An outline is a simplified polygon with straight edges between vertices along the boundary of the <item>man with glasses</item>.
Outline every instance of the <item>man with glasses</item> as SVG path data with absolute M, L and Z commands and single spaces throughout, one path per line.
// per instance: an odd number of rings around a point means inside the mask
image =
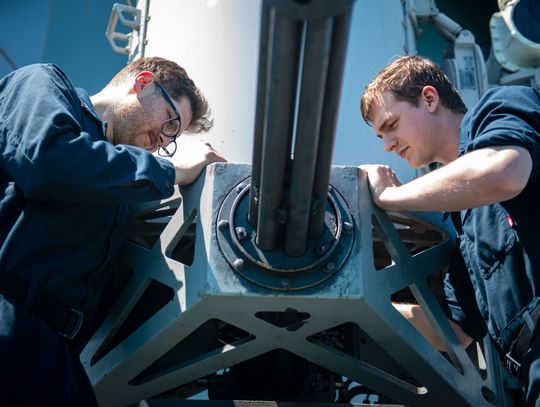
M 96 406 L 95 396 L 72 344 L 81 338 L 81 326 L 92 318 L 108 276 L 107 266 L 119 248 L 128 218 L 128 203 L 162 199 L 172 195 L 175 184 L 185 185 L 194 181 L 207 164 L 225 160 L 206 143 L 195 139 L 186 150 L 177 149 L 176 139 L 183 133 L 198 133 L 209 130 L 212 125 L 207 102 L 183 68 L 165 58 L 140 58 L 122 69 L 101 92 L 91 97 L 83 89 L 76 89 L 58 66 L 47 64 L 31 65 L 12 72 L 0 81 L 0 405 L 26 406 L 43 405 Z

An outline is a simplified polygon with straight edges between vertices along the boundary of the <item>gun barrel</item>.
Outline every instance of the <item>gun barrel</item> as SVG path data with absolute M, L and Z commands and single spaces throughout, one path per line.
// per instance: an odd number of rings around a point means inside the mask
M 309 237 L 319 237 L 323 234 L 326 203 L 328 199 L 329 176 L 333 149 L 342 75 L 352 4 L 336 13 L 334 9 L 325 14 L 322 6 L 316 15 L 301 15 L 297 6 L 290 7 L 290 2 L 264 1 L 260 45 L 257 103 L 252 169 L 248 216 L 249 223 L 257 229 L 256 246 L 265 251 L 276 250 L 281 245 L 288 256 L 301 256 L 305 251 Z
M 343 74 L 343 66 L 347 48 L 347 42 L 349 31 L 352 11 L 350 10 L 334 18 L 331 53 L 326 81 L 325 98 L 320 129 L 319 143 L 313 189 L 313 198 L 312 210 L 310 218 L 309 233 L 309 238 L 317 238 L 323 233 L 325 208 L 325 203 L 327 199 L 336 128 L 339 101 L 341 93 Z
M 319 142 L 320 126 L 323 108 L 325 87 L 320 85 L 326 82 L 331 45 L 332 25 L 332 18 L 327 18 L 306 23 L 305 44 L 300 92 L 294 154 L 291 173 L 288 220 L 285 233 L 284 250 L 289 256 L 298 256 L 304 252 L 307 240 L 312 197 L 313 186 Z
M 270 57 L 267 63 L 269 74 L 266 92 L 269 96 L 265 101 L 266 108 L 263 129 L 263 136 L 261 162 L 260 185 L 257 222 L 258 230 L 256 243 L 262 250 L 272 250 L 276 248 L 278 243 L 279 210 L 282 203 L 284 191 L 285 170 L 290 154 L 290 135 L 293 124 L 294 96 L 296 85 L 296 70 L 298 58 L 301 33 L 301 25 L 297 22 L 272 11 L 270 27 Z

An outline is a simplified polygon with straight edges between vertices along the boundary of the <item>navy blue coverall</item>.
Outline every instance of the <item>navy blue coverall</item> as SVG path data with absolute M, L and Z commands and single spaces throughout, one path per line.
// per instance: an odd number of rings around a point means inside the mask
M 105 137 L 107 124 L 96 113 L 86 92 L 73 86 L 62 70 L 52 64 L 36 64 L 19 69 L 0 80 L 0 380 L 0 405 L 67 405 L 72 406 L 95 405 L 95 396 L 77 355 L 70 353 L 68 336 L 74 336 L 84 315 L 90 317 L 95 310 L 107 276 L 104 270 L 119 247 L 128 218 L 127 203 L 162 199 L 173 194 L 174 166 L 169 161 L 156 157 L 141 148 L 125 145 L 112 145 Z M 16 293 L 19 298 L 14 298 L 5 291 Z
M 449 276 L 445 290 L 450 304 L 458 304 L 462 306 L 451 306 L 453 319 L 473 338 L 481 336 L 482 326 L 486 326 L 501 354 L 506 355 L 522 326 L 540 303 L 540 94 L 530 87 L 518 86 L 501 86 L 489 90 L 474 107 L 465 114 L 460 131 L 460 155 L 477 149 L 501 146 L 521 146 L 530 153 L 532 160 L 532 170 L 525 189 L 515 198 L 503 202 L 462 211 L 456 224 L 462 256 L 470 277 L 469 283 L 466 274 Z M 521 361 L 522 366 L 520 379 L 524 385 L 528 406 L 540 406 L 540 335 L 536 334 L 528 351 Z M 462 294 L 470 288 L 471 281 L 474 292 L 472 305 Z M 480 315 L 486 325 L 474 321 L 475 315 Z

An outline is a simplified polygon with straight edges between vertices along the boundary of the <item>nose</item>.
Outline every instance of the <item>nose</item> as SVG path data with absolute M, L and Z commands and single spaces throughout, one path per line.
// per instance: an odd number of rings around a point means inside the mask
M 387 152 L 391 152 L 396 148 L 397 144 L 395 138 L 387 136 L 383 136 L 382 141 L 383 139 L 383 146 L 385 151 Z

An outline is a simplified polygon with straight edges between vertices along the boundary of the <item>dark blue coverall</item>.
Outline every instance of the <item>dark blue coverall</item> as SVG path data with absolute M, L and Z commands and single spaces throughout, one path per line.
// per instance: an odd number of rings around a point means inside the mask
M 98 117 L 86 92 L 81 89 L 75 89 L 66 76 L 56 65 L 37 64 L 19 69 L 0 79 L 0 406 L 48 405 L 65 406 L 96 405 L 95 396 L 77 355 L 71 354 L 68 337 L 76 336 L 80 323 L 94 312 L 107 277 L 104 269 L 119 247 L 128 218 L 127 203 L 162 199 L 173 194 L 174 168 L 169 161 L 161 159 L 140 148 L 124 145 L 113 146 L 105 137 L 107 124 Z
M 503 202 L 462 211 L 455 221 L 462 255 L 470 278 L 469 282 L 466 274 L 449 274 L 445 290 L 451 311 L 451 318 L 460 323 L 465 332 L 475 339 L 481 336 L 483 324 L 474 322 L 476 315 L 480 315 L 504 360 L 524 324 L 531 323 L 533 312 L 540 304 L 540 93 L 530 87 L 518 86 L 501 86 L 489 90 L 474 107 L 467 112 L 462 122 L 460 132 L 460 155 L 477 149 L 501 146 L 517 146 L 526 149 L 532 157 L 532 170 L 525 189 L 515 198 Z M 528 345 L 526 354 L 520 357 L 521 371 L 518 375 L 524 386 L 528 406 L 540 406 L 540 335 L 536 334 Z M 474 304 L 463 295 L 470 287 L 470 281 L 475 294 L 470 296 Z M 531 325 L 531 331 L 539 332 L 539 323 Z

